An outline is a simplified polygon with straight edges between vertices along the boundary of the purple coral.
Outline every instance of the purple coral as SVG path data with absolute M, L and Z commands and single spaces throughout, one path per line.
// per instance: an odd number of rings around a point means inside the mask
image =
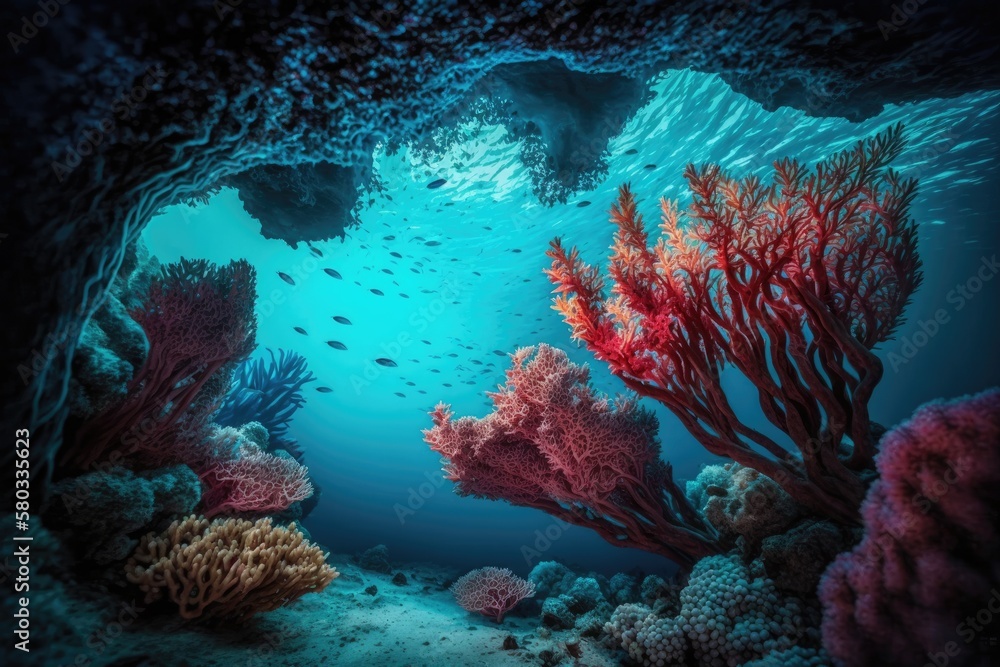
M 990 603 L 990 592 L 1000 579 L 1000 523 L 996 510 L 1000 503 L 1000 389 L 993 389 L 974 396 L 926 405 L 886 435 L 877 462 L 880 479 L 872 486 L 862 508 L 867 534 L 853 551 L 840 555 L 826 571 L 819 591 L 824 607 L 823 635 L 826 648 L 839 664 L 855 667 L 890 664 L 919 665 L 942 652 L 952 665 L 978 665 L 975 628 L 965 620 Z

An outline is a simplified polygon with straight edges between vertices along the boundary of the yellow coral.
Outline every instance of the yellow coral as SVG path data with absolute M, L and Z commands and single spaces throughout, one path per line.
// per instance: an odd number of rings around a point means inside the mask
M 185 519 L 173 522 L 162 536 L 151 533 L 143 537 L 126 568 L 127 579 L 145 592 L 145 602 L 150 603 L 162 599 L 165 593 L 178 606 L 180 617 L 187 619 L 206 617 L 243 620 L 259 612 L 274 610 L 307 593 L 321 591 L 340 574 L 325 562 L 326 553 L 306 539 L 293 523 L 289 527 L 273 526 L 269 518 L 254 522 L 235 518 L 210 520 L 193 515 Z

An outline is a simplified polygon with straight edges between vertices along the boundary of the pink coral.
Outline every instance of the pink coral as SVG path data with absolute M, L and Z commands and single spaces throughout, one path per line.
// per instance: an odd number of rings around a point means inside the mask
M 228 370 L 251 352 L 255 345 L 256 318 L 253 310 L 255 295 L 255 270 L 243 259 L 220 268 L 204 260 L 182 261 L 167 266 L 149 289 L 142 306 L 129 313 L 142 326 L 150 345 L 146 360 L 128 386 L 127 400 L 101 413 L 82 426 L 72 447 L 63 453 L 63 463 L 85 469 L 117 447 L 141 468 L 183 463 L 200 466 L 198 447 L 206 432 L 208 421 L 228 387 Z
M 591 528 L 613 545 L 648 550 L 686 565 L 719 550 L 715 538 L 672 479 L 670 466 L 660 461 L 656 418 L 624 397 L 611 402 L 589 387 L 589 369 L 570 363 L 565 353 L 544 344 L 515 351 L 505 386 L 490 394 L 496 409 L 484 419 L 467 417 L 454 420 L 448 406 L 440 403 L 432 414 L 434 427 L 423 432 L 432 449 L 446 457 L 448 478 L 457 482 L 456 492 L 540 509 L 567 522 Z
M 636 393 L 656 399 L 672 411 L 707 450 L 753 468 L 778 482 L 792 497 L 819 514 L 844 522 L 856 522 L 865 490 L 861 472 L 871 468 L 877 437 L 868 413 L 868 402 L 882 375 L 882 365 L 871 348 L 892 336 L 911 294 L 921 282 L 915 225 L 907 213 L 917 183 L 901 180 L 887 165 L 903 151 L 902 127 L 898 125 L 818 164 L 813 170 L 787 158 L 775 164 L 774 184 L 764 185 L 758 178 L 731 179 L 717 165 L 689 166 L 684 174 L 694 199 L 686 214 L 664 199 L 661 237 L 652 245 L 629 186 L 623 186 L 611 217 L 617 229 L 610 259 L 611 295 L 606 295 L 603 275 L 555 239 L 548 254 L 554 260 L 548 275 L 560 294 L 555 306 L 587 347 Z M 729 401 L 722 380 L 723 369 L 731 365 L 754 383 L 764 417 L 788 436 L 792 449 L 742 420 Z
M 263 514 L 285 510 L 293 503 L 306 499 L 314 492 L 308 477 L 308 469 L 291 458 L 280 457 L 264 452 L 244 449 L 239 458 L 218 462 L 200 476 L 206 488 L 202 498 L 205 508 L 205 516 L 211 518 L 221 514 L 233 514 L 240 513 Z
M 518 577 L 506 568 L 485 567 L 470 572 L 458 579 L 450 588 L 460 606 L 469 611 L 480 613 L 500 623 L 507 612 L 523 599 L 534 596 L 534 584 Z
M 890 664 L 919 665 L 953 644 L 959 651 L 946 654 L 950 665 L 977 665 L 977 647 L 966 645 L 977 638 L 963 620 L 986 606 L 1000 576 L 1000 523 L 996 510 L 1000 503 L 1000 390 L 994 389 L 972 397 L 924 405 L 912 418 L 886 434 L 876 463 L 881 476 L 870 490 L 862 509 L 866 527 L 865 537 L 853 551 L 840 555 L 826 571 L 819 591 L 824 607 L 823 636 L 826 649 L 842 666 L 861 667 Z

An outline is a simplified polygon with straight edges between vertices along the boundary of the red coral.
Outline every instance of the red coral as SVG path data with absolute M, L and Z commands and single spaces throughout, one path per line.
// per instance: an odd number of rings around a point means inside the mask
M 208 420 L 228 386 L 228 370 L 248 355 L 255 345 L 256 318 L 253 310 L 255 297 L 255 271 L 245 260 L 239 260 L 220 268 L 204 260 L 182 261 L 164 267 L 162 274 L 151 286 L 142 307 L 129 313 L 142 327 L 149 341 L 147 358 L 130 383 L 126 400 L 92 419 L 81 427 L 73 447 L 64 454 L 63 462 L 78 468 L 86 468 L 115 449 L 139 466 L 154 467 L 176 463 L 198 464 L 198 446 L 203 438 Z
M 987 665 L 989 658 L 980 655 L 966 633 L 973 629 L 962 620 L 993 604 L 991 594 L 1000 578 L 1000 521 L 995 510 L 1000 504 L 1000 390 L 995 389 L 973 397 L 922 406 L 911 419 L 886 434 L 877 462 L 880 478 L 871 488 L 863 506 L 866 531 L 864 539 L 852 552 L 841 554 L 827 570 L 819 589 L 824 608 L 823 637 L 827 650 L 840 664 L 858 667 L 891 664 L 921 665 L 931 656 L 943 653 L 950 643 L 960 648 L 943 656 L 952 665 Z
M 534 596 L 534 584 L 515 575 L 507 568 L 486 567 L 471 571 L 457 580 L 450 588 L 460 606 L 469 611 L 480 613 L 501 623 L 503 616 L 522 599 Z
M 899 125 L 817 165 L 812 173 L 791 159 L 776 163 L 774 184 L 765 188 L 755 176 L 735 181 L 714 165 L 687 168 L 685 174 L 694 198 L 686 217 L 664 199 L 661 237 L 652 248 L 630 189 L 623 185 L 611 219 L 617 230 L 610 260 L 611 297 L 606 299 L 604 278 L 556 239 L 548 254 L 554 260 L 548 274 L 560 294 L 555 305 L 588 348 L 634 391 L 664 403 L 707 450 L 756 469 L 775 480 L 797 500 L 817 512 L 844 521 L 856 521 L 865 489 L 857 472 L 871 468 L 878 431 L 869 419 L 868 403 L 883 367 L 870 348 L 891 336 L 909 298 L 921 281 L 914 223 L 906 215 L 915 190 L 915 181 L 902 181 L 886 166 L 903 150 L 902 129 Z M 762 411 L 770 423 L 787 434 L 796 449 L 791 450 L 737 417 L 720 382 L 723 369 L 731 363 L 756 386 Z
M 212 518 L 220 514 L 236 514 L 240 513 L 263 514 L 285 510 L 293 503 L 307 498 L 313 494 L 313 488 L 307 477 L 308 469 L 291 458 L 283 458 L 264 452 L 244 450 L 239 458 L 216 463 L 200 476 L 205 488 L 202 498 L 205 508 L 205 517 Z
M 633 401 L 619 398 L 613 404 L 589 387 L 589 369 L 570 363 L 565 353 L 544 344 L 518 350 L 507 373 L 507 384 L 491 395 L 496 410 L 483 419 L 467 417 L 453 421 L 449 407 L 440 403 L 431 414 L 435 426 L 423 432 L 432 449 L 446 457 L 448 478 L 456 482 L 459 493 L 540 509 L 565 521 L 593 529 L 613 545 L 647 550 L 686 564 L 718 551 L 716 540 L 673 481 L 669 464 L 660 461 L 656 419 Z

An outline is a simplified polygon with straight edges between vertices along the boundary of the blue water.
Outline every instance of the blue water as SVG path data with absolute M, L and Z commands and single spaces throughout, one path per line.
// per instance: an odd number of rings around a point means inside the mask
M 590 354 L 571 343 L 567 328 L 552 309 L 544 252 L 555 234 L 580 247 L 586 259 L 602 264 L 612 236 L 606 213 L 621 182 L 630 181 L 651 224 L 657 220 L 657 197 L 687 199 L 681 174 L 687 162 L 717 161 L 735 174 L 768 173 L 771 161 L 787 155 L 812 163 L 898 121 L 905 122 L 910 145 L 895 167 L 922 183 L 911 213 L 918 220 L 925 279 L 896 338 L 879 349 L 887 372 L 872 402 L 872 417 L 890 426 L 928 400 L 979 391 L 1000 381 L 1000 361 L 995 347 L 1000 280 L 991 274 L 968 298 L 957 291 L 1000 251 L 999 202 L 995 186 L 1000 125 L 1000 94 L 990 93 L 893 108 L 863 123 L 811 118 L 796 110 L 765 111 L 711 75 L 677 72 L 650 83 L 657 95 L 610 145 L 610 173 L 598 188 L 549 209 L 538 204 L 514 146 L 500 127 L 467 126 L 464 141 L 431 158 L 404 149 L 391 157 L 379 150 L 374 164 L 386 186 L 345 239 L 313 243 L 324 257 L 259 236 L 260 224 L 244 212 L 235 191 L 225 189 L 202 208 L 172 207 L 154 219 L 143 233 L 145 244 L 165 263 L 186 255 L 222 263 L 243 256 L 258 268 L 258 354 L 266 347 L 293 349 L 305 355 L 319 381 L 306 386 L 307 405 L 296 414 L 290 432 L 303 445 L 311 475 L 323 490 L 320 505 L 304 523 L 314 537 L 335 552 L 354 552 L 382 542 L 399 561 L 432 561 L 464 567 L 507 566 L 524 575 L 530 568 L 521 547 L 535 548 L 539 532 L 555 537 L 542 555 L 609 574 L 637 566 L 653 572 L 670 568 L 660 557 L 614 548 L 581 527 L 562 528 L 541 512 L 455 495 L 420 434 L 436 401 L 451 403 L 457 415 L 482 415 L 489 411 L 483 393 L 502 381 L 507 359 L 494 353 L 542 342 L 568 350 L 574 362 L 591 362 Z M 647 400 L 660 418 L 664 453 L 683 482 L 711 459 L 666 410 Z M 756 406 L 756 395 L 737 377 L 726 377 L 733 403 L 751 425 L 769 431 Z M 598 363 L 591 364 L 595 386 L 612 394 L 623 389 Z M 934 336 L 920 338 L 921 324 L 943 309 L 949 318 Z M 906 341 L 922 343 L 910 359 L 900 354 Z M 396 369 L 373 364 L 379 356 L 397 360 Z M 436 190 L 425 186 L 439 177 L 448 182 Z M 335 268 L 344 280 L 331 279 L 322 269 Z M 350 327 L 332 321 L 337 314 L 351 319 Z M 331 339 L 345 344 L 346 352 L 326 345 Z M 294 287 L 279 278 L 279 271 L 294 277 Z

